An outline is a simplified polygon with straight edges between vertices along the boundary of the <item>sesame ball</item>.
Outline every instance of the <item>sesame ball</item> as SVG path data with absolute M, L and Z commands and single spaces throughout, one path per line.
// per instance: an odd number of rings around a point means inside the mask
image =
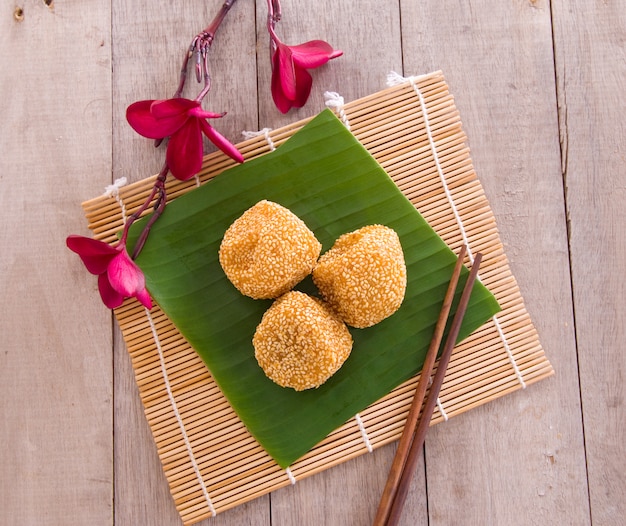
M 397 233 L 390 228 L 380 225 L 370 225 L 339 237 L 331 249 L 322 255 L 313 271 L 313 280 L 323 297 L 346 324 L 358 328 L 370 327 L 388 317 L 398 310 L 404 298 L 406 287 L 406 268 L 403 252 Z
M 319 387 L 339 369 L 350 354 L 352 347 L 352 337 L 347 327 L 323 301 L 298 291 L 291 291 L 277 299 L 265 313 L 253 337 L 255 356 L 260 366 L 268 377 L 280 386 L 293 388 L 297 391 Z
M 321 251 L 321 245 L 303 221 L 285 207 L 264 199 L 249 209 L 230 226 L 223 237 L 219 252 L 219 261 L 227 277 L 241 293 L 256 299 L 277 298 L 292 288 L 310 273 Z

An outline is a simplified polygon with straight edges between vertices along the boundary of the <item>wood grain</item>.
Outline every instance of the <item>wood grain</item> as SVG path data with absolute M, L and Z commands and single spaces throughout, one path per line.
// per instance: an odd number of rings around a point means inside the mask
M 281 126 L 322 110 L 324 90 L 338 91 L 348 101 L 382 89 L 388 70 L 417 74 L 442 69 L 456 98 L 477 172 L 495 213 L 509 260 L 556 376 L 431 429 L 403 518 L 405 524 L 624 524 L 625 507 L 624 314 L 626 255 L 623 227 L 626 68 L 624 64 L 625 1 L 592 3 L 538 0 L 441 2 L 320 0 L 284 2 L 280 33 L 289 44 L 320 37 L 346 53 L 315 72 L 310 104 L 285 116 L 271 106 L 264 2 L 238 1 L 220 31 L 212 52 L 213 87 L 206 108 L 229 113 L 215 126 L 235 142 L 241 131 Z M 0 279 L 4 308 L 0 323 L 0 395 L 2 402 L 0 433 L 0 524 L 180 525 L 143 413 L 127 353 L 109 312 L 100 304 L 94 280 L 63 244 L 67 233 L 87 233 L 79 206 L 121 175 L 136 181 L 159 170 L 164 153 L 131 131 L 124 119 L 125 106 L 138 99 L 167 97 L 175 89 L 180 61 L 191 37 L 208 23 L 222 1 L 163 3 L 156 9 L 136 0 L 85 2 L 21 0 L 5 5 L 0 16 L 0 112 L 0 213 L 3 221 Z M 393 444 L 201 523 L 247 525 L 370 524 L 393 456 Z
M 626 492 L 626 393 L 624 386 L 626 375 L 626 355 L 624 351 L 626 309 L 624 305 L 626 286 L 622 275 L 626 260 L 625 208 L 626 188 L 626 126 L 622 117 L 626 112 L 623 94 L 626 87 L 626 65 L 624 53 L 625 2 L 599 3 L 588 9 L 559 1 L 554 3 L 557 83 L 563 179 L 565 183 L 565 200 L 570 230 L 570 243 L 577 344 L 592 522 L 596 524 L 617 525 L 626 519 L 626 503 L 622 497 Z
M 484 3 L 470 2 L 452 11 L 444 3 L 428 5 L 405 2 L 403 9 L 403 35 L 422 34 L 423 45 L 411 38 L 405 39 L 405 69 L 419 70 L 437 65 L 447 75 L 467 133 L 476 171 L 492 204 L 508 257 L 544 346 L 556 370 L 555 378 L 478 410 L 479 417 L 461 418 L 434 429 L 427 439 L 426 456 L 430 524 L 454 524 L 461 517 L 469 524 L 533 524 L 567 512 L 575 525 L 589 521 L 580 403 L 575 394 L 578 388 L 566 234 L 555 100 L 550 12 L 548 2 Z M 503 499 L 500 488 L 511 488 Z
M 42 2 L 21 3 L 21 18 L 14 18 L 13 4 L 5 4 L 0 19 L 1 70 L 0 207 L 2 218 L 0 262 L 0 286 L 3 308 L 0 318 L 1 349 L 0 354 L 0 445 L 0 524 L 107 524 L 112 517 L 112 403 L 111 316 L 98 299 L 94 277 L 84 272 L 82 265 L 65 246 L 65 236 L 72 232 L 88 234 L 84 224 L 71 211 L 75 203 L 99 191 L 108 183 L 111 166 L 110 23 L 107 6 L 91 2 L 90 10 L 62 4 L 51 9 Z M 83 177 L 85 173 L 97 174 L 91 178 Z

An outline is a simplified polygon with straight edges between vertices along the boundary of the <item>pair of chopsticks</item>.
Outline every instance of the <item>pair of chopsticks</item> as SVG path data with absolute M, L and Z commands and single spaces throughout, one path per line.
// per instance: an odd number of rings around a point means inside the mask
M 374 522 L 374 526 L 392 526 L 398 523 L 408 491 L 424 442 L 445 374 L 461 325 L 478 271 L 482 257 L 480 253 L 476 255 L 470 273 L 466 282 L 442 352 L 419 422 L 418 418 L 440 346 L 467 250 L 465 244 L 461 249 L 449 284 L 428 350 L 417 387 L 388 477 Z

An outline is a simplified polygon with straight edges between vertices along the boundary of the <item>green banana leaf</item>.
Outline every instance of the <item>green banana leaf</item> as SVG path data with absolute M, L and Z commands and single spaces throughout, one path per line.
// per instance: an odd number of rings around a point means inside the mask
M 206 184 L 169 203 L 162 217 L 157 221 L 137 262 L 145 274 L 148 291 L 207 365 L 222 392 L 251 433 L 282 468 L 290 465 L 336 428 L 421 369 L 456 257 L 396 186 L 379 164 L 330 111 L 326 109 L 275 151 L 228 170 Z M 340 370 L 320 388 L 299 392 L 273 384 L 264 374 L 255 360 L 252 339 L 256 327 L 272 301 L 251 299 L 240 294 L 228 280 L 218 262 L 218 251 L 224 232 L 238 216 L 264 198 L 288 207 L 308 225 L 327 251 L 341 234 L 372 224 L 384 224 L 394 229 L 400 237 L 407 266 L 407 291 L 402 307 L 391 317 L 368 329 L 351 329 L 354 341 L 353 352 Z M 500 309 L 496 299 L 482 284 L 476 283 L 458 341 L 466 337 Z M 295 288 L 315 294 L 316 290 L 309 277 Z M 132 244 L 144 223 L 139 222 L 131 229 Z M 457 292 L 457 301 L 468 273 L 465 268 Z

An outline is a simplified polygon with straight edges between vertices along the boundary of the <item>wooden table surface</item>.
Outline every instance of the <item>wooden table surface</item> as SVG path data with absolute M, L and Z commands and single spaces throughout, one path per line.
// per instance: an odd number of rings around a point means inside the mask
M 457 103 L 477 171 L 495 214 L 511 267 L 556 375 L 431 428 L 405 510 L 402 524 L 459 525 L 621 525 L 626 523 L 625 307 L 626 213 L 626 2 L 519 0 L 508 2 L 285 0 L 279 33 L 288 44 L 321 37 L 345 55 L 314 72 L 313 94 L 305 108 L 282 116 L 271 102 L 265 1 L 238 0 L 219 32 L 209 57 L 214 85 L 204 107 L 229 114 L 215 125 L 234 142 L 241 140 L 241 131 L 275 128 L 314 114 L 324 107 L 323 91 L 336 91 L 349 101 L 383 89 L 388 71 L 414 75 L 442 69 Z M 4 314 L 0 319 L 0 525 L 180 525 L 142 408 L 127 353 L 112 315 L 99 300 L 95 280 L 64 244 L 69 233 L 89 235 L 79 203 L 100 194 L 115 178 L 141 179 L 159 171 L 164 153 L 133 132 L 125 121 L 125 107 L 139 99 L 169 97 L 175 88 L 182 55 L 193 35 L 203 29 L 221 4 L 220 0 L 149 3 L 135 0 L 18 0 L 4 4 L 0 18 L 1 72 L 0 191 L 1 215 L 0 288 Z M 368 525 L 375 513 L 395 447 L 390 445 L 202 522 L 207 525 Z

